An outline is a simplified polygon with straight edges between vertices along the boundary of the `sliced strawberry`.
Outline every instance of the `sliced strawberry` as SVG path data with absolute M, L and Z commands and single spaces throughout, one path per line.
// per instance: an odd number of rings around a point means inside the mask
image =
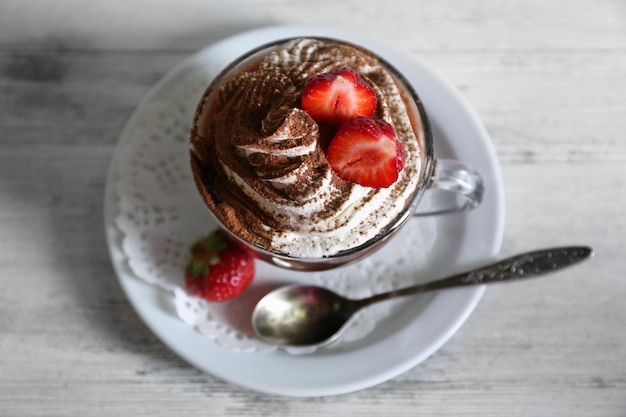
M 401 144 L 396 139 L 395 132 L 392 126 L 384 120 L 361 117 L 350 119 L 350 120 L 342 124 L 329 145 L 327 156 L 327 160 L 338 176 L 345 180 L 365 186 L 387 188 L 396 181 L 399 173 L 404 166 L 404 154 Z
M 347 67 L 342 67 L 330 72 L 316 75 L 307 80 L 302 92 L 301 101 L 302 108 L 318 123 L 336 127 L 348 119 L 359 116 L 370 117 L 374 114 L 377 104 L 376 92 L 354 71 Z
M 188 261 L 185 273 L 186 285 L 190 292 L 209 301 L 225 301 L 239 295 L 252 281 L 255 273 L 254 258 L 248 253 L 238 247 L 220 231 L 199 239 L 190 246 L 188 257 Z

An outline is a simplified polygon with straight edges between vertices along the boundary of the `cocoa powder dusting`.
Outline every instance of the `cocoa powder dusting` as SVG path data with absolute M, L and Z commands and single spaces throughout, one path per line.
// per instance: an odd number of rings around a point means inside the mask
M 252 244 L 273 250 L 273 235 L 308 227 L 307 233 L 327 232 L 331 226 L 321 223 L 330 219 L 336 227 L 347 222 L 334 217 L 345 208 L 355 185 L 342 180 L 330 169 L 324 154 L 335 131 L 320 126 L 305 112 L 299 108 L 300 92 L 307 78 L 347 65 L 359 73 L 376 90 L 379 105 L 374 115 L 392 122 L 410 160 L 405 167 L 408 172 L 398 180 L 399 187 L 390 192 L 393 199 L 403 195 L 403 189 L 419 171 L 419 147 L 405 110 L 396 85 L 375 57 L 360 48 L 335 42 L 310 39 L 301 39 L 283 45 L 261 60 L 256 67 L 248 66 L 244 72 L 232 76 L 224 83 L 206 91 L 193 122 L 191 141 L 191 165 L 195 181 L 204 200 L 221 223 L 234 233 Z M 377 194 L 375 189 L 363 195 L 358 204 L 366 205 Z

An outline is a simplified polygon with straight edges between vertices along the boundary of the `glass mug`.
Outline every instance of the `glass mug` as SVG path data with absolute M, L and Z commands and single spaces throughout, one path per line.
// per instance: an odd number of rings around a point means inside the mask
M 212 210 L 210 211 L 219 228 L 223 230 L 238 245 L 251 252 L 259 259 L 279 267 L 303 271 L 317 271 L 330 269 L 350 263 L 369 255 L 386 243 L 407 221 L 410 217 L 445 213 L 458 212 L 478 207 L 482 201 L 483 191 L 483 180 L 479 173 L 472 167 L 460 161 L 449 159 L 435 159 L 432 133 L 428 117 L 419 96 L 397 69 L 376 54 L 360 46 L 336 39 L 306 36 L 306 39 L 313 39 L 325 42 L 334 42 L 357 48 L 377 58 L 380 64 L 390 73 L 401 93 L 405 105 L 411 119 L 418 118 L 422 134 L 416 135 L 419 141 L 421 164 L 418 180 L 414 191 L 398 215 L 391 221 L 375 236 L 364 243 L 328 256 L 316 257 L 298 257 L 276 250 L 269 249 L 248 241 L 228 228 Z M 259 47 L 241 56 L 220 72 L 207 88 L 197 108 L 191 132 L 191 143 L 203 136 L 199 133 L 203 112 L 212 111 L 208 108 L 216 104 L 218 87 L 238 74 L 256 67 L 263 57 L 289 41 L 299 39 L 299 37 L 276 41 Z M 445 190 L 460 197 L 453 203 L 447 202 L 444 207 L 434 208 L 427 212 L 416 211 L 425 193 L 431 190 Z M 210 210 L 211 184 L 207 184 L 207 177 L 201 162 L 194 154 L 193 146 L 190 147 L 191 165 L 194 181 L 205 202 Z M 415 130 L 414 119 L 411 124 Z

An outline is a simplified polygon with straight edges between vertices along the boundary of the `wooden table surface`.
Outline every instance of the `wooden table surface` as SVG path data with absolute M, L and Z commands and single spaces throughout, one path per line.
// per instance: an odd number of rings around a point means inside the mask
M 165 1 L 0 0 L 0 416 L 232 416 L 255 415 L 290 416 L 328 415 L 459 416 L 626 416 L 626 3 L 622 0 L 414 1 L 324 0 L 311 2 L 283 0 Z M 589 244 L 597 251 L 593 260 L 556 276 L 519 285 L 490 287 L 473 314 L 449 342 L 423 363 L 392 380 L 358 392 L 322 398 L 294 398 L 262 394 L 221 381 L 190 366 L 165 347 L 137 317 L 116 281 L 103 234 L 103 196 L 107 170 L 118 138 L 132 111 L 151 87 L 177 63 L 208 44 L 250 28 L 283 23 L 326 24 L 364 31 L 432 64 L 460 90 L 480 116 L 492 138 L 504 177 L 506 217 L 502 255 L 554 245 Z

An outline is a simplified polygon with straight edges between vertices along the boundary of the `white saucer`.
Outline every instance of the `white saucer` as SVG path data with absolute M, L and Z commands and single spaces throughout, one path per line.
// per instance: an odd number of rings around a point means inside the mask
M 341 394 L 366 388 L 391 379 L 419 364 L 439 348 L 456 332 L 476 306 L 484 291 L 484 287 L 451 290 L 435 294 L 427 305 L 405 302 L 393 317 L 380 325 L 362 341 L 338 349 L 297 356 L 278 351 L 267 353 L 238 353 L 221 347 L 182 322 L 163 303 L 161 290 L 137 279 L 129 270 L 119 244 L 119 232 L 115 226 L 116 200 L 114 189 L 115 169 L 120 150 L 119 144 L 110 166 L 105 194 L 105 231 L 114 269 L 128 299 L 146 325 L 173 351 L 193 365 L 224 380 L 261 392 L 292 396 L 319 396 Z M 443 216 L 437 219 L 438 239 L 427 268 L 416 272 L 435 278 L 457 272 L 467 267 L 495 259 L 500 250 L 504 221 L 504 193 L 499 165 L 488 135 L 475 113 L 453 87 L 425 63 L 408 58 L 389 46 L 357 34 L 330 28 L 291 26 L 277 26 L 251 31 L 219 41 L 181 63 L 154 87 L 143 104 L 189 67 L 202 66 L 216 74 L 231 61 L 248 50 L 265 43 L 293 36 L 329 36 L 360 44 L 376 52 L 396 66 L 415 87 L 429 114 L 435 136 L 436 156 L 460 159 L 474 166 L 483 175 L 486 191 L 482 205 L 472 212 Z M 141 112 L 141 104 L 135 113 Z

